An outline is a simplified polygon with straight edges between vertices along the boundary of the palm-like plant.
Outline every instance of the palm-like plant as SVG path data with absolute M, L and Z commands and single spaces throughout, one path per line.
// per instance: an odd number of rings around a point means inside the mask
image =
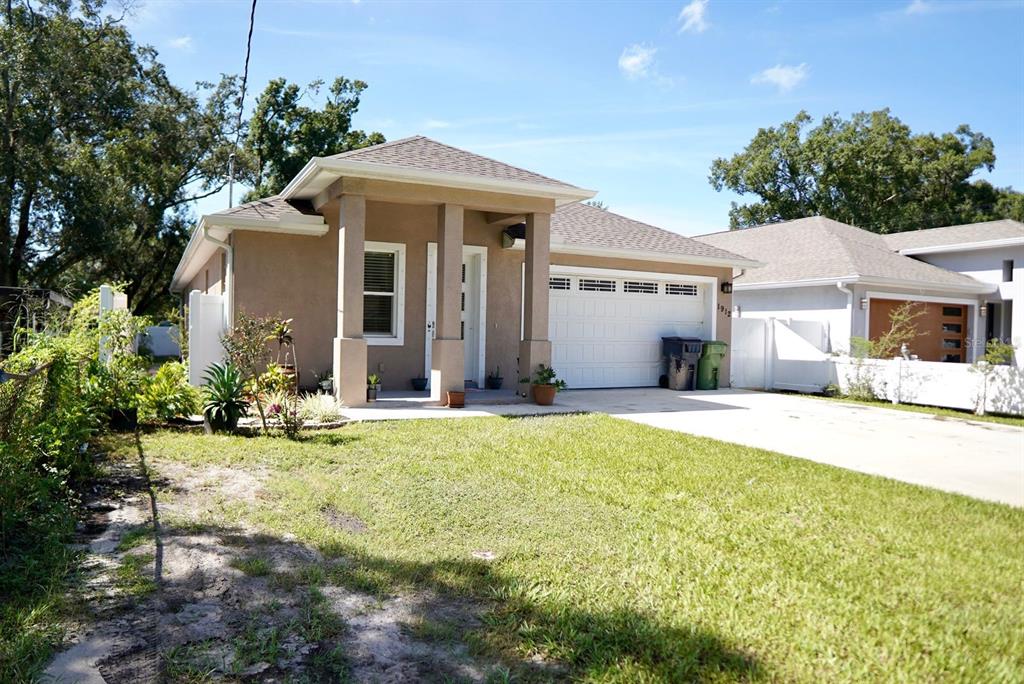
M 215 432 L 222 429 L 233 431 L 237 426 L 238 419 L 245 414 L 249 404 L 243 397 L 245 384 L 242 374 L 236 366 L 229 362 L 223 365 L 219 364 L 211 365 L 205 376 L 203 415 L 210 429 Z

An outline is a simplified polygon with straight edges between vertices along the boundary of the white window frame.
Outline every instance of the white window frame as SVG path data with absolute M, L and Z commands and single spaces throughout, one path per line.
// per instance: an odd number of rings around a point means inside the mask
M 374 252 L 393 253 L 395 257 L 395 277 L 396 281 L 394 293 L 363 291 L 363 296 L 370 295 L 388 295 L 393 296 L 395 304 L 392 309 L 394 335 L 383 335 L 364 332 L 363 336 L 369 346 L 404 346 L 406 245 L 402 243 L 367 241 L 364 244 L 364 252 Z

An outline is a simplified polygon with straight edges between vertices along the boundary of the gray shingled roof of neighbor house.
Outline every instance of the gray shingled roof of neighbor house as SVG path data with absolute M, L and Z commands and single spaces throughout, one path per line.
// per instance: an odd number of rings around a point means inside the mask
M 480 177 L 503 181 L 514 181 L 578 189 L 576 186 L 427 138 L 423 136 L 413 136 L 397 140 L 329 156 L 325 159 L 331 159 L 371 163 L 427 171 Z
M 886 243 L 891 249 L 898 251 L 910 249 L 928 248 L 951 245 L 959 245 L 1017 238 L 1024 238 L 1024 223 L 1009 219 L 999 220 L 895 233 L 883 236 Z
M 595 207 L 580 203 L 560 207 L 552 217 L 551 226 L 552 251 L 558 251 L 558 245 L 583 248 L 610 248 L 621 252 L 623 257 L 628 257 L 630 251 L 658 252 L 673 256 L 688 256 L 719 260 L 745 260 L 745 258 L 724 248 L 705 243 Z
M 772 224 L 699 236 L 693 239 L 766 263 L 763 267 L 747 269 L 743 275 L 734 279 L 737 286 L 835 279 L 850 277 L 905 281 L 934 286 L 959 286 L 982 285 L 973 278 L 940 268 L 894 252 L 882 236 L 828 218 L 817 216 Z

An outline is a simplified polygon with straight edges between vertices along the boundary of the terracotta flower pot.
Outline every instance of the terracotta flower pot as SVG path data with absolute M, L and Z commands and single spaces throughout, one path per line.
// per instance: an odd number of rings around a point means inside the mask
M 543 406 L 548 406 L 553 404 L 557 390 L 554 385 L 546 384 L 532 384 L 532 390 L 533 398 L 536 404 Z
M 463 408 L 465 405 L 465 391 L 447 391 L 446 396 L 448 408 Z

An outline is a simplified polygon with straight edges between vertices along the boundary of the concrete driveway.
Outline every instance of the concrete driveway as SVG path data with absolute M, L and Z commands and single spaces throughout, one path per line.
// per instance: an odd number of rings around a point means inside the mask
M 611 390 L 574 390 L 558 394 L 559 407 L 600 412 L 648 425 L 766 449 L 835 466 L 1017 506 L 1024 506 L 1024 429 L 989 423 L 978 423 L 955 419 L 940 419 L 930 415 L 795 396 L 737 390 L 709 392 L 673 392 L 661 389 L 619 389 Z

